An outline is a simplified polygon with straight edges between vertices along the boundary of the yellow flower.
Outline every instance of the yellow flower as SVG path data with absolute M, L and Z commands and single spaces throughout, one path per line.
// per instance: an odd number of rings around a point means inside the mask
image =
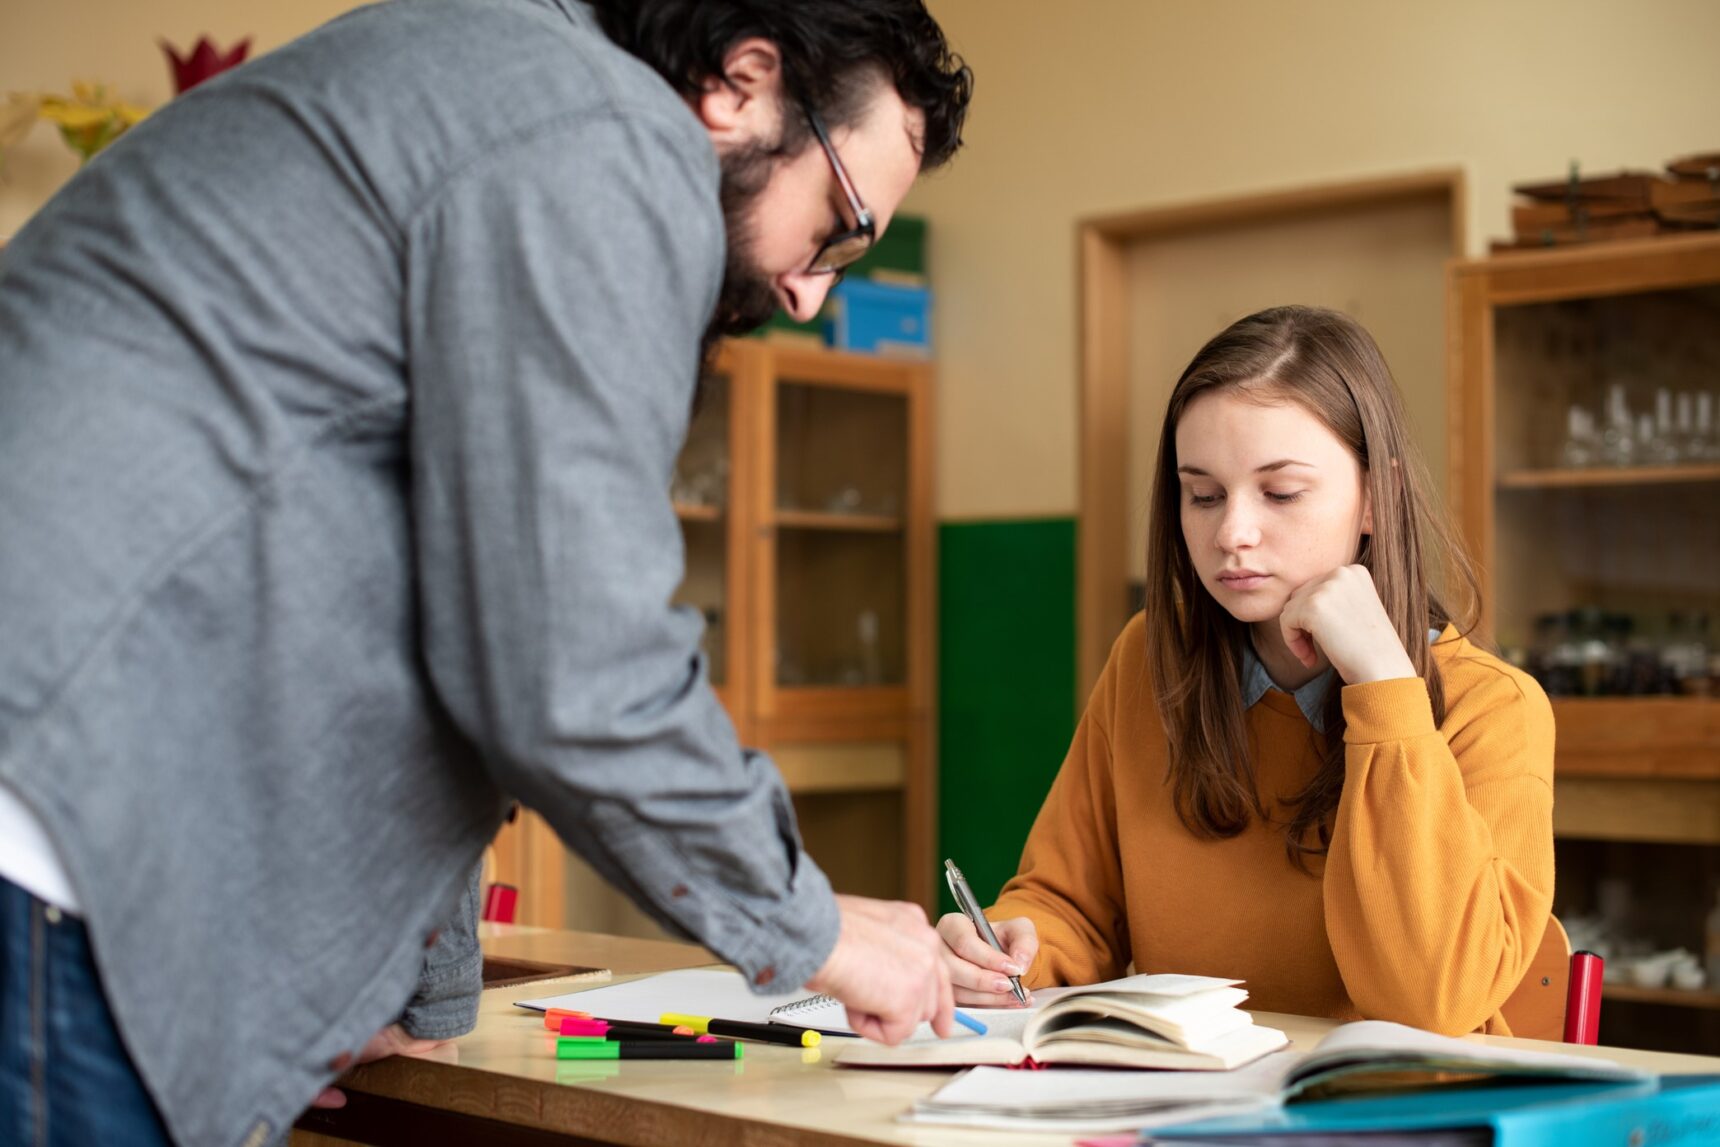
M 55 124 L 68 145 L 86 161 L 147 115 L 148 109 L 114 97 L 103 83 L 74 82 L 71 98 L 54 94 L 11 93 L 4 111 L 0 111 L 0 148 L 19 142 L 38 118 Z

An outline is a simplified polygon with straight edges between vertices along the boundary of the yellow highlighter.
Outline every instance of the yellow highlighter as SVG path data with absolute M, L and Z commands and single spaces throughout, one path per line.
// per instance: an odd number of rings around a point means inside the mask
M 808 1029 L 797 1029 L 776 1024 L 748 1022 L 673 1013 L 665 1013 L 660 1016 L 659 1023 L 689 1026 L 697 1033 L 797 1047 L 816 1047 L 822 1041 L 821 1033 Z

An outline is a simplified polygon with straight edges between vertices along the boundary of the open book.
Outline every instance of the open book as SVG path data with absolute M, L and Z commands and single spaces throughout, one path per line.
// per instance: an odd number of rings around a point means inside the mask
M 1222 1115 L 1280 1109 L 1285 1102 L 1337 1095 L 1401 1093 L 1477 1081 L 1624 1083 L 1646 1079 L 1645 1072 L 1600 1058 L 1504 1048 L 1379 1021 L 1363 1021 L 1337 1026 L 1309 1051 L 1282 1050 L 1239 1071 L 1193 1076 L 1152 1072 L 1016 1071 L 980 1066 L 955 1078 L 902 1118 L 914 1122 L 1071 1132 L 1091 1132 L 1159 1127 Z
M 1238 1067 L 1288 1044 L 1283 1031 L 1255 1025 L 1250 1015 L 1238 1006 L 1248 998 L 1239 981 L 1187 975 L 1161 974 L 1136 976 L 1063 991 L 1034 1010 L 970 1009 L 991 1028 L 987 1035 L 931 1039 L 915 1037 L 894 1048 L 872 1043 L 844 1046 L 837 1056 L 838 1064 L 876 1066 L 956 1066 L 982 1064 L 1064 1063 L 1123 1067 L 1222 1070 Z

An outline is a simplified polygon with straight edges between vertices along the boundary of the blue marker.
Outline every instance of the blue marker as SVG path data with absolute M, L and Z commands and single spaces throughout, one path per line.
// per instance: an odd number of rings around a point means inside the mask
M 987 1025 L 958 1009 L 953 1009 L 953 1016 L 957 1022 L 979 1035 L 986 1035 L 988 1031 Z

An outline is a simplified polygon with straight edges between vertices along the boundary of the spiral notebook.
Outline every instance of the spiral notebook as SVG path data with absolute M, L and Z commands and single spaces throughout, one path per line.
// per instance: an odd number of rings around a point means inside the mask
M 515 1006 L 541 1012 L 552 1007 L 587 1011 L 610 1019 L 656 1021 L 662 1013 L 675 1012 L 754 1022 L 773 1022 L 835 1035 L 856 1035 L 848 1024 L 844 1006 L 833 998 L 805 991 L 760 995 L 754 994 L 741 973 L 725 968 L 697 968 L 679 970 L 574 992 L 517 1001 Z
M 796 1027 L 816 1030 L 829 1035 L 857 1035 L 847 1020 L 846 1006 L 829 995 L 812 995 L 773 1007 L 768 1014 L 768 1021 Z

